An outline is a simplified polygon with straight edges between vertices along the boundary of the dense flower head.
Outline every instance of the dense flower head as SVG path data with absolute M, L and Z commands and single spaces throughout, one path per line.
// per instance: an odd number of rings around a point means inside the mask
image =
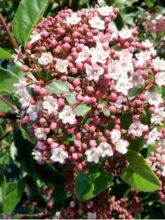
M 159 138 L 159 140 L 158 144 L 156 144 L 154 152 L 151 152 L 149 159 L 148 159 L 151 166 L 153 170 L 159 178 L 161 181 L 161 187 L 158 191 L 160 198 L 164 203 L 165 201 L 165 131 L 163 128 L 159 136 L 156 129 L 153 129 L 151 132 L 150 136 L 152 136 L 152 143 L 148 143 L 151 144 L 158 138 Z
M 47 161 L 52 163 L 57 162 L 63 164 L 68 160 L 79 170 L 86 171 L 88 162 L 96 164 L 105 158 L 120 157 L 126 154 L 130 146 L 131 140 L 142 138 L 147 145 L 151 143 L 159 141 L 159 131 L 154 130 L 153 126 L 162 126 L 165 120 L 165 109 L 164 100 L 160 91 L 164 85 L 165 71 L 165 61 L 156 56 L 156 52 L 149 41 L 139 42 L 136 40 L 137 30 L 125 27 L 118 31 L 113 22 L 117 15 L 118 9 L 106 6 L 101 8 L 84 9 L 75 13 L 70 9 L 63 10 L 54 17 L 48 17 L 43 19 L 36 27 L 29 43 L 27 44 L 24 59 L 28 66 L 28 70 L 34 73 L 34 78 L 28 76 L 26 80 L 22 81 L 16 85 L 19 96 L 20 94 L 21 112 L 21 125 L 28 125 L 30 134 L 34 134 L 35 142 L 35 148 L 33 152 L 33 157 L 40 163 Z M 122 119 L 124 115 L 128 115 L 130 119 L 129 126 L 126 126 Z M 149 119 L 145 119 L 148 114 Z
M 56 218 L 61 219 L 65 219 L 66 217 L 70 219 L 78 219 L 84 217 L 82 218 L 89 219 L 134 219 L 135 215 L 141 212 L 142 207 L 141 206 L 141 199 L 137 194 L 136 192 L 132 190 L 131 193 L 132 199 L 128 199 L 127 197 L 123 197 L 119 198 L 115 196 L 111 191 L 111 193 L 107 192 L 104 195 L 100 194 L 100 196 L 82 203 L 76 200 L 72 200 L 68 205 L 68 206 L 63 208 L 60 212 L 56 213 Z M 104 202 L 99 203 L 100 199 L 104 196 Z
M 150 15 L 148 15 L 146 20 L 147 22 L 147 27 L 149 32 L 154 33 L 156 33 L 163 32 L 161 33 L 165 32 L 165 16 L 162 14 L 160 14 L 154 17 Z

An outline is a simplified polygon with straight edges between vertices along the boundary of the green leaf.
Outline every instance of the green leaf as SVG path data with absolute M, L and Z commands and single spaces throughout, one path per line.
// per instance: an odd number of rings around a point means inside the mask
M 49 84 L 48 87 L 48 93 L 51 94 L 53 93 L 57 95 L 58 96 L 62 95 L 60 94 L 65 94 L 66 96 L 66 98 L 69 104 L 75 104 L 75 95 L 77 95 L 73 92 L 70 92 L 69 90 L 70 84 L 67 82 L 60 80 L 56 80 L 56 81 Z
M 1 100 L 0 101 L 0 111 L 6 112 L 10 110 L 11 108 L 11 107 Z
M 50 0 L 35 0 L 31 1 L 27 0 L 21 0 L 13 21 L 13 32 L 19 44 L 24 45 L 26 44 L 32 32 L 32 30 L 33 28 L 42 17 L 47 8 L 48 4 L 49 4 Z
M 154 1 L 152 0 L 146 0 L 145 2 L 147 7 L 150 8 L 152 8 L 154 5 Z
M 130 125 L 132 122 L 132 116 L 129 112 L 127 113 L 122 114 L 121 119 L 121 127 L 125 129 L 128 129 Z
M 133 97 L 137 95 L 140 89 L 140 87 L 136 87 L 129 89 L 128 93 L 128 97 Z
M 138 1 L 139 0 L 128 0 L 130 1 L 126 0 L 113 0 L 112 6 L 117 7 L 121 10 L 122 9 L 126 8 L 127 7 L 131 7 L 134 3 Z
M 143 148 L 144 144 L 144 139 L 142 138 L 138 138 L 134 140 L 133 141 L 130 137 L 129 142 L 130 143 L 129 148 L 130 150 L 139 151 Z
M 91 170 L 90 170 L 88 174 L 82 173 L 83 172 L 78 173 L 76 180 L 76 197 L 77 197 L 79 201 L 85 201 L 90 199 L 94 197 L 106 189 L 110 186 L 112 182 L 112 178 L 109 174 L 105 172 L 101 169 L 96 168 Z
M 13 59 L 12 55 L 7 51 L 2 48 L 0 48 L 0 59 L 4 59 L 8 60 Z
M 23 128 L 19 129 L 21 130 L 22 136 L 22 137 L 32 143 L 34 143 L 34 138 L 29 135 L 28 131 Z
M 162 96 L 163 99 L 165 99 L 165 87 L 155 86 L 154 91 L 158 93 Z
M 148 192 L 150 192 L 158 190 L 160 187 L 160 182 L 159 180 L 145 160 L 142 156 L 142 155 L 134 151 L 130 150 L 126 155 L 127 158 L 129 163 L 129 166 L 123 170 L 122 177 L 123 180 L 132 187 L 139 191 Z
M 13 84 L 17 82 L 19 79 L 17 75 L 10 71 L 2 68 L 0 68 L 0 93 L 4 92 L 11 93 L 16 90 L 16 89 Z
M 56 80 L 56 81 L 49 84 L 48 89 L 48 93 L 50 94 L 55 93 L 57 95 L 61 95 L 63 92 L 64 94 L 68 93 L 70 84 L 68 82 L 60 80 Z
M 85 104 L 81 104 L 77 106 L 74 111 L 75 111 L 75 113 L 79 116 L 83 116 L 87 114 L 90 110 L 91 108 Z
M 1 198 L 0 200 L 3 201 L 2 208 L 1 212 L 4 214 L 13 211 L 13 210 L 16 206 L 20 200 L 23 188 L 24 185 L 22 181 L 16 182 L 6 182 L 6 181 L 4 178 L 2 185 L 1 183 L 0 189 L 1 193 L 0 194 Z

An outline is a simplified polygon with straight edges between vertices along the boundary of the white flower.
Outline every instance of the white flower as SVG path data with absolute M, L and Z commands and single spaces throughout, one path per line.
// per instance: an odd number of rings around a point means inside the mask
M 148 145 L 155 144 L 155 142 L 159 137 L 159 131 L 158 133 L 157 128 L 153 128 L 155 129 L 152 129 L 148 135 L 147 143 L 146 144 Z
M 148 92 L 148 90 L 145 94 L 148 102 L 150 105 L 154 105 L 156 107 L 160 105 L 162 102 L 163 104 L 163 100 L 160 94 L 156 92 Z
M 151 123 L 158 124 L 162 124 L 160 123 L 165 121 L 165 108 L 163 107 L 157 107 L 153 110 L 155 111 L 151 114 Z
M 39 141 L 38 141 L 35 146 L 37 147 L 35 148 L 42 149 L 44 145 L 44 143 Z
M 104 69 L 100 66 L 96 64 L 91 65 L 93 66 L 87 65 L 86 70 L 87 78 L 89 81 L 94 80 L 95 82 L 99 82 L 98 81 L 101 75 L 103 75 L 104 71 Z
M 141 137 L 144 131 L 145 133 L 148 129 L 148 126 L 143 124 L 139 121 L 136 121 L 134 122 L 130 125 L 128 130 L 128 134 L 131 134 L 135 136 L 140 137 Z
M 114 129 L 112 130 L 110 136 L 111 134 L 111 140 L 114 145 L 121 139 L 121 134 L 120 130 L 116 129 Z
M 53 61 L 53 57 L 51 53 L 49 52 L 46 52 L 42 53 L 40 58 L 38 60 L 39 64 L 44 65 L 46 65 L 52 62 Z
M 143 65 L 141 66 L 145 65 L 146 61 L 150 60 L 151 58 L 151 52 L 149 51 L 142 51 L 140 52 L 135 54 L 136 59 L 137 57 L 136 66 L 141 65 L 139 66 Z
M 70 207 L 73 208 L 76 206 L 76 205 L 75 201 L 71 201 L 70 203 Z
M 125 97 L 123 96 L 118 96 L 118 97 L 115 103 L 112 103 L 118 108 L 122 108 L 123 104 L 122 106 L 122 103 L 127 101 Z
M 75 117 L 76 115 L 73 111 L 70 106 L 65 106 L 63 110 L 61 110 L 63 111 L 59 113 L 59 119 L 61 119 L 64 124 L 68 124 L 66 123 L 70 124 L 74 124 L 76 121 Z
M 124 49 L 119 52 L 120 58 L 118 62 L 117 60 L 117 65 L 119 65 L 121 69 L 124 69 L 124 71 L 129 72 L 133 72 L 134 68 L 133 69 L 132 57 L 133 57 L 132 53 L 129 52 L 129 50 L 125 49 Z
M 105 142 L 103 142 L 99 144 L 97 149 L 100 151 L 100 155 L 101 157 L 110 156 L 108 157 L 113 156 L 113 151 L 111 145 Z
M 100 20 L 100 17 L 96 16 L 94 17 L 93 18 L 89 20 L 89 23 L 93 29 L 94 28 L 101 30 L 104 30 L 105 26 L 104 27 L 104 22 L 101 18 Z
M 87 215 L 87 219 L 96 219 L 96 212 L 88 212 Z
M 42 153 L 40 151 L 34 150 L 33 149 L 32 155 L 34 159 L 35 160 L 39 162 L 43 161 L 42 160 Z
M 163 72 L 158 72 L 155 76 L 155 80 L 156 84 L 160 86 L 161 88 L 161 86 L 165 86 L 165 71 Z
M 57 71 L 61 72 L 62 73 L 66 72 L 67 70 L 68 65 L 68 61 L 66 60 L 61 59 L 57 59 L 55 67 Z
M 127 39 L 132 38 L 133 34 L 132 36 L 133 29 L 131 29 L 123 28 L 122 30 L 118 32 L 120 37 L 120 38 L 125 39 Z
M 43 129 L 44 128 L 37 128 L 34 130 L 34 134 L 37 139 L 42 140 L 46 140 L 47 137 Z
M 27 83 L 24 79 L 22 79 L 20 80 L 18 81 L 20 82 L 12 84 L 14 85 L 15 88 L 16 86 L 17 92 L 20 96 L 21 95 L 22 95 L 23 92 L 28 90 L 26 90 L 27 84 Z
M 132 73 L 129 79 L 133 86 L 133 87 L 142 86 L 143 85 L 145 81 L 142 75 L 142 72 L 140 71 L 136 71 Z
M 108 72 L 111 78 L 115 80 L 117 80 L 124 74 L 126 73 L 123 71 L 124 70 L 120 68 L 119 61 L 112 61 L 109 67 L 109 71 Z
M 113 8 L 108 6 L 103 6 L 105 7 L 101 7 L 97 9 L 100 15 L 105 16 L 110 16 L 108 15 L 113 14 Z
M 86 46 L 84 46 L 82 51 L 79 53 L 77 58 L 75 62 L 77 63 L 82 62 L 84 62 L 90 55 L 90 49 Z
M 44 102 L 43 103 L 43 107 L 46 111 L 47 109 L 48 114 L 50 115 L 52 113 L 57 114 L 58 108 L 58 106 L 57 99 L 56 99 L 51 96 L 47 96 Z
M 117 92 L 121 92 L 123 94 L 127 96 L 128 95 L 128 91 L 131 87 L 132 88 L 133 85 L 132 84 L 129 80 L 128 77 L 120 77 L 117 81 L 115 86 L 115 90 L 116 88 Z
M 148 40 L 146 40 L 142 42 L 143 46 L 148 47 L 146 48 L 151 48 L 153 45 L 154 44 L 150 41 Z
M 21 107 L 22 109 L 26 109 L 28 106 L 29 108 L 31 96 L 27 93 L 26 96 L 21 97 L 19 101 L 21 103 Z
M 22 102 L 20 100 L 21 104 L 24 100 L 28 101 L 26 100 L 30 100 L 30 96 L 28 91 L 27 88 L 27 83 L 24 79 L 20 79 L 18 83 L 14 84 L 14 87 L 16 87 L 17 91 L 16 91 L 19 96 L 21 96 Z
M 116 144 L 115 146 L 117 151 L 123 154 L 126 154 L 128 150 L 127 147 L 128 149 L 129 143 L 127 140 L 120 139 Z
M 105 51 L 102 47 L 101 45 L 97 45 L 97 47 L 95 48 L 91 48 L 91 56 L 92 56 L 91 60 L 92 64 L 99 63 L 104 64 L 109 56 L 109 51 Z
M 32 44 L 40 40 L 41 38 L 41 33 L 36 33 L 30 36 L 30 39 L 29 43 Z
M 65 151 L 60 147 L 59 147 L 57 148 L 56 148 L 52 150 L 52 154 L 50 158 L 53 162 L 58 162 L 62 164 L 63 164 L 68 157 L 68 153 Z
M 97 0 L 98 5 L 101 6 L 105 6 L 105 0 Z
M 87 157 L 87 161 L 90 162 L 98 163 L 99 161 L 100 156 L 100 152 L 98 148 L 92 147 L 92 148 L 86 151 L 85 154 Z
M 27 114 L 29 115 L 29 119 L 32 121 L 35 121 L 38 117 L 38 116 L 37 112 L 36 107 L 35 105 L 29 105 L 29 107 L 27 109 Z
M 157 69 L 160 69 L 161 71 L 165 70 L 165 60 L 161 59 L 158 57 L 156 57 L 156 58 L 152 60 L 153 64 L 153 67 Z
M 66 22 L 69 24 L 74 25 L 78 24 L 81 20 L 81 18 L 77 16 L 77 13 L 72 13 L 71 16 L 66 18 Z
M 35 121 L 38 117 L 38 112 L 42 110 L 42 104 L 39 102 L 38 102 L 34 105 L 29 104 L 29 105 L 26 111 L 29 116 L 29 117 L 31 121 Z

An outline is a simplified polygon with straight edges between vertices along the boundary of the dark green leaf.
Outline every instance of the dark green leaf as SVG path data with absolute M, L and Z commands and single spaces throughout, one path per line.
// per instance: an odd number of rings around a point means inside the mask
M 3 181 L 3 182 L 0 187 L 0 195 L 1 199 L 0 200 L 3 201 L 2 208 L 1 212 L 4 214 L 12 211 L 16 206 L 20 200 L 24 184 L 20 181 L 21 182 L 6 182 L 5 177 Z
M 129 142 L 130 142 L 129 149 L 132 150 L 136 151 L 140 151 L 144 145 L 144 139 L 142 138 L 138 138 L 134 140 L 130 139 Z
M 130 113 L 124 113 L 123 115 L 122 113 L 121 120 L 121 127 L 125 129 L 128 129 L 130 125 L 132 122 L 132 117 Z
M 19 44 L 23 45 L 26 44 L 32 32 L 32 30 L 33 28 L 42 17 L 50 1 L 51 0 L 35 0 L 31 1 L 27 0 L 22 0 L 20 3 L 13 21 L 13 32 Z
M 28 131 L 22 128 L 20 129 L 23 137 L 25 139 L 32 143 L 34 143 L 34 142 L 33 138 L 29 135 Z
M 89 171 L 89 173 L 87 174 L 81 173 L 83 172 L 78 173 L 76 180 L 76 197 L 81 201 L 85 201 L 90 199 L 94 197 L 100 193 L 101 192 L 105 190 L 110 186 L 112 182 L 112 178 L 109 174 L 105 172 L 101 169 L 97 169 L 97 168 Z
M 157 190 L 160 188 L 160 182 L 157 177 L 152 170 L 145 160 L 142 156 L 142 155 L 134 151 L 131 151 L 130 149 L 126 155 L 127 158 L 129 163 L 129 166 L 123 170 L 122 177 L 123 180 L 132 187 L 139 191 L 149 192 Z
M 34 144 L 23 137 L 22 132 L 21 130 L 17 130 L 14 134 L 14 142 L 17 149 L 18 154 L 17 159 L 21 164 L 22 165 L 22 169 L 27 172 L 31 177 L 32 175 L 34 179 L 40 179 L 46 182 L 47 183 L 49 182 L 54 184 L 59 183 L 63 180 L 63 176 L 62 175 L 53 165 L 49 164 L 38 165 L 34 160 L 32 156 L 32 151 L 34 147 Z

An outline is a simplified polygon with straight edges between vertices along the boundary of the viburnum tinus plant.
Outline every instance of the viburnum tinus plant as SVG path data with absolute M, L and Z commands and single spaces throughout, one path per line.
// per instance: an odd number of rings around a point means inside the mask
M 118 29 L 115 22 L 119 12 L 118 8 L 107 6 L 96 6 L 95 8 L 83 9 L 75 12 L 70 9 L 61 10 L 57 15 L 44 18 L 35 26 L 30 37 L 25 38 L 17 28 L 17 17 L 20 11 L 16 16 L 13 28 L 18 42 L 25 43 L 24 48 L 19 48 L 14 60 L 23 63 L 21 68 L 25 74 L 13 84 L 19 99 L 20 104 L 17 113 L 19 128 L 14 137 L 16 147 L 19 147 L 18 152 L 24 151 L 25 144 L 29 146 L 27 155 L 39 170 L 47 165 L 47 174 L 49 177 L 49 171 L 54 172 L 61 182 L 54 186 L 56 201 L 62 200 L 65 194 L 69 199 L 65 204 L 61 204 L 59 212 L 55 212 L 55 218 L 93 218 L 106 219 L 110 218 L 131 219 L 142 211 L 141 199 L 137 192 L 152 192 L 157 191 L 162 201 L 165 201 L 165 130 L 164 126 L 165 116 L 164 88 L 165 84 L 165 61 L 158 57 L 152 43 L 147 40 L 139 41 L 137 28 L 131 28 L 125 27 Z M 119 180 L 125 182 L 129 187 L 129 199 L 122 195 L 119 199 L 113 191 Z M 22 145 L 18 141 L 23 137 L 24 141 Z M 29 168 L 25 171 L 30 173 L 33 169 Z M 24 158 L 20 158 L 25 167 Z
M 27 43 L 23 58 L 27 65 L 22 66 L 24 71 L 31 71 L 34 75 L 35 79 L 27 77 L 15 85 L 20 96 L 21 110 L 21 125 L 28 128 L 29 134 L 34 137 L 35 147 L 32 154 L 37 162 L 41 164 L 48 160 L 50 163 L 57 162 L 61 164 L 68 162 L 75 166 L 79 171 L 88 172 L 88 163 L 98 164 L 101 160 L 107 169 L 111 164 L 110 160 L 113 158 L 123 158 L 129 149 L 134 150 L 131 146 L 131 142 L 141 138 L 147 146 L 159 142 L 164 138 L 164 131 L 161 126 L 165 119 L 164 104 L 164 100 L 159 91 L 165 84 L 165 62 L 156 56 L 156 52 L 149 41 L 137 42 L 136 40 L 137 30 L 124 28 L 119 31 L 112 24 L 118 11 L 116 8 L 105 6 L 106 7 L 91 9 L 86 9 L 76 12 L 69 9 L 61 11 L 54 17 L 49 17 L 42 20 L 33 31 L 30 42 Z M 125 114 L 129 115 L 129 120 L 128 124 L 122 119 Z M 160 126 L 159 130 L 156 125 Z M 44 72 L 47 72 L 46 77 Z

